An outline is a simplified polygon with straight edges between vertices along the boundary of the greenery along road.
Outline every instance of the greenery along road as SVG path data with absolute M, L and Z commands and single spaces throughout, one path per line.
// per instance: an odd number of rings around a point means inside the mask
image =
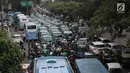
M 22 69 L 20 65 L 22 63 L 23 57 L 23 52 L 17 45 L 16 43 L 15 45 L 14 41 L 13 43 L 11 39 L 9 39 L 8 34 L 9 33 L 5 30 L 1 30 L 0 28 L 0 72 L 3 73 L 17 73 L 17 71 L 20 71 Z

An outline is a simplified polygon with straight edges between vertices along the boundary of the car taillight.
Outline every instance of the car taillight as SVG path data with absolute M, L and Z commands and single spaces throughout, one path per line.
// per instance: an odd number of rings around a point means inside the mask
M 93 48 L 93 50 L 97 50 L 97 48 Z
M 123 60 L 123 62 L 127 62 L 127 60 Z

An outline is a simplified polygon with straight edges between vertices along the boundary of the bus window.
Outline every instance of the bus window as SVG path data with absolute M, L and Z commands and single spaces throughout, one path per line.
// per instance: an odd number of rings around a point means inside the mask
M 22 21 L 26 21 L 26 19 L 22 19 Z
M 31 25 L 33 26 L 27 26 L 27 29 L 36 29 L 36 25 Z

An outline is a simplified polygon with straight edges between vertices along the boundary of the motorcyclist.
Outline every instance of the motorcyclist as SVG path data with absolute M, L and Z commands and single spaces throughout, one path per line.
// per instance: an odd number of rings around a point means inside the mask
M 19 42 L 21 48 L 23 48 L 24 50 L 23 42 L 24 41 L 20 40 L 20 44 Z

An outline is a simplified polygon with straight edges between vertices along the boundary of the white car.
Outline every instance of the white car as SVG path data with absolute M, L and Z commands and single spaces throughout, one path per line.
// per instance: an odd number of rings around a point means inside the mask
M 7 15 L 9 16 L 13 16 L 15 14 L 13 13 L 15 12 L 9 11 Z
M 22 42 L 22 36 L 19 34 L 14 34 L 13 37 L 13 42 L 20 43 L 21 40 Z
M 107 38 L 103 38 L 101 37 L 97 40 L 102 42 L 105 43 L 109 43 L 113 41 L 111 41 Z
M 120 64 L 115 62 L 115 64 L 113 61 L 112 63 L 108 63 L 107 62 L 106 67 L 110 73 L 123 73 L 123 70 Z
M 105 46 L 109 49 L 111 50 L 114 49 L 127 48 L 123 45 L 122 45 L 115 43 L 107 43 Z
M 93 42 L 89 44 L 89 50 L 95 53 L 96 54 L 100 54 L 100 51 L 98 50 L 103 49 L 105 48 L 105 44 L 103 42 L 95 41 L 97 42 Z
M 79 38 L 78 42 L 77 40 L 77 45 L 79 45 L 79 47 L 86 47 L 87 42 L 87 38 Z
M 42 37 L 42 41 L 46 42 L 54 40 L 53 39 L 51 35 L 43 35 Z

